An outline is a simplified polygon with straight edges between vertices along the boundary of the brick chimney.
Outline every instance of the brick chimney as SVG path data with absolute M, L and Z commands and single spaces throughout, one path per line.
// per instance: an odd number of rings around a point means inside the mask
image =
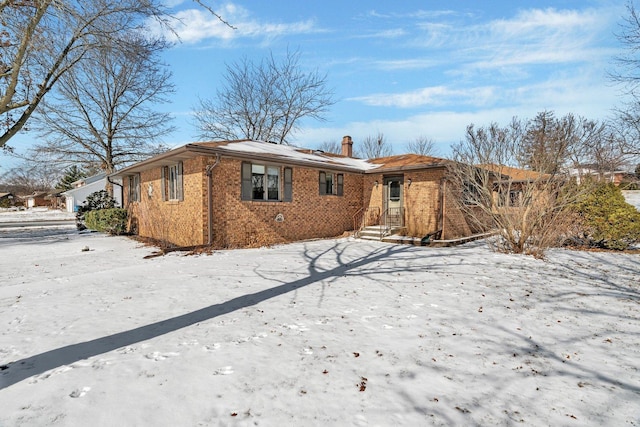
M 349 136 L 344 136 L 342 142 L 342 155 L 348 157 L 353 157 L 353 142 L 351 137 Z

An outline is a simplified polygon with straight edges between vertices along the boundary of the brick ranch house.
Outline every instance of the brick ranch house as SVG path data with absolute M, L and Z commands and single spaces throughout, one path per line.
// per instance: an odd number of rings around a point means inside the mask
M 250 140 L 192 143 L 156 156 L 123 169 L 110 176 L 122 179 L 123 204 L 129 211 L 130 230 L 134 233 L 178 246 L 208 245 L 231 248 L 273 244 L 315 238 L 335 237 L 364 225 L 381 224 L 394 227 L 407 236 L 422 237 L 437 232 L 442 239 L 457 238 L 473 234 L 464 218 L 458 211 L 447 206 L 445 178 L 447 160 L 432 157 L 408 154 L 368 160 L 352 158 L 352 137 L 345 136 L 342 142 L 342 155 Z

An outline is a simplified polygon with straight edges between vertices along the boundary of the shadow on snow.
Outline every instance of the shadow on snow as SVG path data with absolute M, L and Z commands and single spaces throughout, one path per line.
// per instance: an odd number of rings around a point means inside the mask
M 78 361 L 161 336 L 189 326 L 240 310 L 283 295 L 313 284 L 346 275 L 350 270 L 357 269 L 396 254 L 409 251 L 410 246 L 388 246 L 380 247 L 360 258 L 347 262 L 343 259 L 342 253 L 336 245 L 314 257 L 306 250 L 305 257 L 309 262 L 309 276 L 254 293 L 241 296 L 185 314 L 126 331 L 88 341 L 70 345 L 45 352 L 0 366 L 0 389 L 4 389 L 25 379 L 65 365 L 69 365 Z M 316 266 L 317 260 L 332 251 L 336 253 L 337 266 L 320 272 Z

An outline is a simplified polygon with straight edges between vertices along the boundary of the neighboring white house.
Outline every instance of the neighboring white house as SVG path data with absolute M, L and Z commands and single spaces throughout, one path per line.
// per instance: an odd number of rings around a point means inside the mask
M 569 169 L 570 176 L 575 177 L 578 184 L 581 182 L 582 177 L 590 176 L 598 179 L 604 182 L 608 182 L 613 183 L 616 185 L 620 185 L 624 177 L 630 173 L 621 170 L 609 171 L 604 172 L 600 172 L 596 169 L 591 168 L 587 166 L 578 168 L 573 168 Z
M 66 199 L 65 205 L 68 212 L 76 212 L 80 206 L 82 206 L 88 196 L 93 193 L 98 191 L 105 190 L 107 182 L 106 175 L 104 172 L 90 177 L 81 179 L 71 184 L 75 187 L 62 193 L 61 193 Z M 122 206 L 122 193 L 118 188 L 119 182 L 118 180 L 111 180 L 118 183 L 118 184 L 114 185 L 114 196 L 117 206 Z

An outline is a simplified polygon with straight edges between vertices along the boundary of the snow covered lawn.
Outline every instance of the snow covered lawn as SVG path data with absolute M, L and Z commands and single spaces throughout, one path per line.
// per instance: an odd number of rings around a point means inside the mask
M 75 219 L 75 213 L 71 213 L 57 209 L 51 209 L 44 207 L 35 207 L 28 209 L 18 210 L 15 208 L 0 208 L 0 223 L 51 220 L 64 220 L 68 219 L 71 220 Z
M 305 242 L 268 248 L 216 252 L 211 255 L 185 256 L 178 254 L 143 260 L 152 250 L 126 238 L 65 230 L 16 233 L 0 232 L 0 425 L 182 426 L 233 425 L 295 426 L 487 425 L 640 426 L 640 255 L 552 250 L 547 261 L 490 252 L 481 241 L 454 248 L 422 248 L 343 239 Z
M 623 190 L 622 192 L 627 202 L 628 203 L 634 206 L 639 210 L 640 210 L 640 190 L 634 190 L 630 191 L 630 190 L 625 191 Z

